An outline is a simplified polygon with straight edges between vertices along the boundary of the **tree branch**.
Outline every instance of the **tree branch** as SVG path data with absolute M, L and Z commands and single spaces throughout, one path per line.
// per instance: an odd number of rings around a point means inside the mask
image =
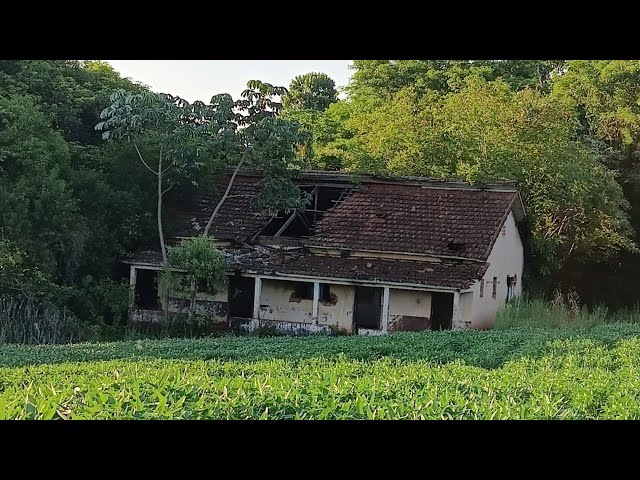
M 135 148 L 139 157 L 141 161 L 147 169 L 155 175 L 158 175 L 158 172 L 154 170 L 146 163 L 141 154 L 139 150 L 135 141 L 133 141 L 134 148 Z
M 226 199 L 229 195 L 235 179 L 238 172 L 245 160 L 245 153 L 236 167 L 230 180 L 226 190 L 224 194 L 212 213 L 204 230 L 201 237 L 206 237 L 210 229 L 214 219 L 222 205 Z
M 163 173 L 164 173 L 172 167 L 175 163 L 175 159 L 174 159 L 169 166 L 165 168 L 162 172 Z

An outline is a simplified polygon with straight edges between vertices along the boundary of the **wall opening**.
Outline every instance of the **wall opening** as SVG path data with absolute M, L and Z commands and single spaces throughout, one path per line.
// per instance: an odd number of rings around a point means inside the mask
M 292 288 L 292 292 L 289 301 L 292 302 L 298 302 L 302 300 L 313 300 L 313 292 L 314 288 L 313 283 L 309 282 L 286 282 L 291 284 Z
M 431 298 L 431 330 L 448 330 L 452 328 L 453 304 L 453 293 L 433 292 Z
M 336 294 L 331 292 L 330 285 L 325 283 L 320 283 L 319 302 L 326 306 L 332 305 L 336 305 L 338 301 L 338 298 Z
M 506 301 L 507 303 L 512 300 L 515 296 L 515 289 L 517 277 L 517 275 L 511 276 L 507 275 L 506 280 L 507 288 L 507 292 Z
M 145 310 L 161 310 L 161 307 L 158 294 L 158 271 L 147 269 L 137 269 L 136 276 L 136 285 L 135 289 L 136 307 Z
M 253 313 L 255 286 L 255 279 L 251 277 L 244 277 L 237 275 L 229 277 L 228 293 L 229 311 L 229 317 L 246 318 L 253 318 Z
M 381 329 L 381 308 L 382 288 L 376 287 L 368 287 L 356 286 L 355 291 L 354 320 L 356 328 L 376 329 Z

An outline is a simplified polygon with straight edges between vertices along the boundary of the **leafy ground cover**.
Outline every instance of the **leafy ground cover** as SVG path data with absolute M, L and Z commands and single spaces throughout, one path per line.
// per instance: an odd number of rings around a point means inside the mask
M 640 326 L 635 324 L 606 324 L 587 329 L 515 328 L 485 332 L 436 332 L 396 334 L 384 337 L 275 337 L 269 338 L 235 337 L 189 340 L 149 340 L 126 342 L 40 346 L 0 346 L 0 418 L 152 418 L 309 419 L 572 418 L 640 418 Z

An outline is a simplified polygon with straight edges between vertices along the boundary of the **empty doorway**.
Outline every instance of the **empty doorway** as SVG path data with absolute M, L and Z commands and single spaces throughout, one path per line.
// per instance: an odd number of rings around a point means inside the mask
M 229 278 L 228 292 L 229 312 L 230 317 L 242 318 L 249 319 L 253 317 L 253 312 L 255 288 L 255 279 L 251 277 L 244 277 L 236 275 Z
M 431 300 L 431 326 L 432 330 L 448 330 L 452 328 L 453 304 L 453 293 L 449 293 L 433 292 Z
M 135 287 L 135 306 L 140 309 L 147 310 L 161 310 L 158 292 L 158 271 L 154 270 L 138 268 L 136 273 L 137 277 Z
M 380 329 L 382 288 L 376 287 L 366 287 L 356 286 L 355 291 L 354 320 L 356 329 L 360 328 L 371 329 Z

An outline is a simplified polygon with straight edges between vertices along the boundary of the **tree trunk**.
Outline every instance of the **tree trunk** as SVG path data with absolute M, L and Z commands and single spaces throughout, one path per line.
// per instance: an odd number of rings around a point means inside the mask
M 212 213 L 202 234 L 202 238 L 207 236 L 212 225 L 214 219 L 222 205 L 228 196 L 230 192 L 237 174 L 245 160 L 244 154 L 242 158 L 236 167 L 233 173 L 225 192 Z
M 196 292 L 197 294 L 196 286 L 196 282 L 192 281 L 190 285 L 190 303 L 189 307 L 188 318 L 189 324 L 192 324 L 195 315 L 196 303 Z
M 157 225 L 163 261 L 163 269 L 168 269 L 168 261 L 164 239 L 162 220 L 162 199 L 163 195 L 162 184 L 162 147 L 161 147 L 158 161 L 157 180 L 157 193 L 158 197 L 157 202 Z M 164 320 L 168 321 L 169 303 L 169 295 L 168 286 L 165 284 L 162 292 L 160 292 L 164 297 Z
M 162 151 L 161 149 L 159 158 L 157 175 L 158 179 L 157 184 L 157 191 L 158 195 L 157 206 L 157 223 L 160 242 L 161 249 L 163 260 L 163 265 L 168 265 L 167 256 L 165 244 L 164 239 L 162 223 L 162 199 L 163 195 L 162 186 Z

